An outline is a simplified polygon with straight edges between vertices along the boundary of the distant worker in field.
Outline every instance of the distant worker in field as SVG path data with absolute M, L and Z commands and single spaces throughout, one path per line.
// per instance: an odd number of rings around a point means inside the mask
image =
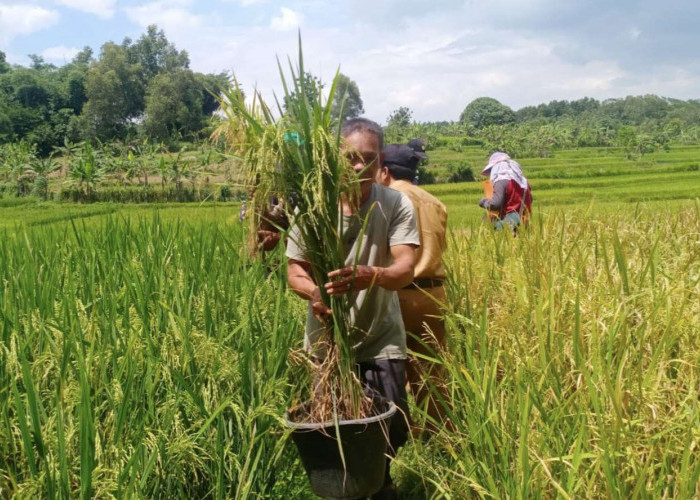
M 415 140 L 407 145 L 389 144 L 384 149 L 384 163 L 377 175 L 377 182 L 405 194 L 412 202 L 416 215 L 421 247 L 416 248 L 416 262 L 413 281 L 409 285 L 398 291 L 399 302 L 407 334 L 407 346 L 411 351 L 433 357 L 434 353 L 445 347 L 445 328 L 442 306 L 447 301 L 444 288 L 445 270 L 442 261 L 442 255 L 446 248 L 446 232 L 447 214 L 445 205 L 436 198 L 413 183 L 419 162 L 427 158 L 421 140 Z M 426 381 L 430 380 L 436 388 L 444 388 L 444 383 L 441 369 L 433 363 L 415 356 L 408 359 L 407 378 L 418 406 L 427 409 L 428 415 L 439 424 L 441 420 L 441 402 L 430 396 Z
M 495 152 L 490 157 L 488 163 L 481 173 L 490 177 L 485 183 L 484 189 L 486 196 L 479 201 L 479 206 L 489 211 L 489 216 L 496 230 L 502 230 L 507 224 L 515 233 L 519 225 L 527 223 L 531 210 L 532 198 L 531 187 L 522 172 L 521 166 L 507 154 L 503 152 Z

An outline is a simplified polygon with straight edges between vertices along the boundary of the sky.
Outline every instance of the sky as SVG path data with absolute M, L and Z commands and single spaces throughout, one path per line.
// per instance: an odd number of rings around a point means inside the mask
M 416 121 L 456 120 L 469 101 L 482 96 L 491 96 L 514 109 L 556 100 L 573 100 L 587 96 L 601 99 L 648 94 L 684 99 L 700 99 L 700 0 L 338 0 L 334 2 L 314 0 L 161 0 L 141 2 L 130 0 L 0 0 L 0 47 L 10 63 L 29 65 L 28 54 L 38 54 L 56 65 L 67 63 L 83 46 L 91 46 L 97 55 L 102 44 L 108 41 L 120 42 L 127 36 L 137 40 L 149 24 L 156 24 L 176 46 L 189 52 L 192 70 L 203 72 L 233 72 L 247 92 L 257 87 L 267 99 L 281 92 L 276 58 L 297 57 L 297 32 L 301 29 L 306 67 L 327 82 L 338 68 L 358 83 L 367 117 L 383 123 L 398 106 L 409 106 Z

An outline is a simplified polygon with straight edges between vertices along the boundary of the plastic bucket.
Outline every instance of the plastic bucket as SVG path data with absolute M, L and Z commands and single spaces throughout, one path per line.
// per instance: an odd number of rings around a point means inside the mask
M 355 420 L 340 420 L 338 426 L 342 448 L 342 458 L 336 434 L 336 427 L 332 421 L 319 424 L 296 423 L 290 417 L 304 412 L 310 406 L 308 402 L 288 411 L 285 415 L 287 426 L 293 430 L 292 436 L 298 450 L 313 491 L 316 495 L 326 498 L 346 499 L 369 496 L 380 490 L 384 482 L 389 431 L 392 416 L 397 412 L 394 403 L 382 398 L 375 398 L 374 403 L 376 414 L 367 418 Z

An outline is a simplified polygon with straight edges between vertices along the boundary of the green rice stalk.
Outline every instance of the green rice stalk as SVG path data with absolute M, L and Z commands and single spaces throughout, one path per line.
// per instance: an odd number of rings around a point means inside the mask
M 278 60 L 278 65 L 285 96 L 286 111 L 277 103 L 280 118 L 276 118 L 257 91 L 250 106 L 246 106 L 241 89 L 235 80 L 233 88 L 226 92 L 222 101 L 228 121 L 228 129 L 237 131 L 234 135 L 240 142 L 229 146 L 247 160 L 249 187 L 255 191 L 256 214 L 263 213 L 270 197 L 283 196 L 300 236 L 298 242 L 305 250 L 314 281 L 319 284 L 323 301 L 334 311 L 326 330 L 327 355 L 319 370 L 312 400 L 311 420 L 330 421 L 339 414 L 343 418 L 360 418 L 367 410 L 367 403 L 354 370 L 355 362 L 351 339 L 352 327 L 350 320 L 351 296 L 329 297 L 322 286 L 328 279 L 328 272 L 345 266 L 345 253 L 342 243 L 342 200 L 351 200 L 358 195 L 359 180 L 341 151 L 340 124 L 331 121 L 331 109 L 339 73 L 333 81 L 326 102 L 318 93 L 310 103 L 307 96 L 312 95 L 311 84 L 306 78 L 300 41 L 297 67 L 289 63 L 290 80 L 286 77 Z

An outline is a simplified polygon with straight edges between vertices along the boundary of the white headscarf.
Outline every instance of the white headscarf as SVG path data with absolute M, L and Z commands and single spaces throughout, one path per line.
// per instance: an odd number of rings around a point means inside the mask
M 501 152 L 497 152 L 492 154 L 487 165 L 482 171 L 483 175 L 489 175 L 493 184 L 502 180 L 513 180 L 523 189 L 527 189 L 528 183 L 522 172 L 521 166 L 516 161 L 511 159 L 508 154 Z

